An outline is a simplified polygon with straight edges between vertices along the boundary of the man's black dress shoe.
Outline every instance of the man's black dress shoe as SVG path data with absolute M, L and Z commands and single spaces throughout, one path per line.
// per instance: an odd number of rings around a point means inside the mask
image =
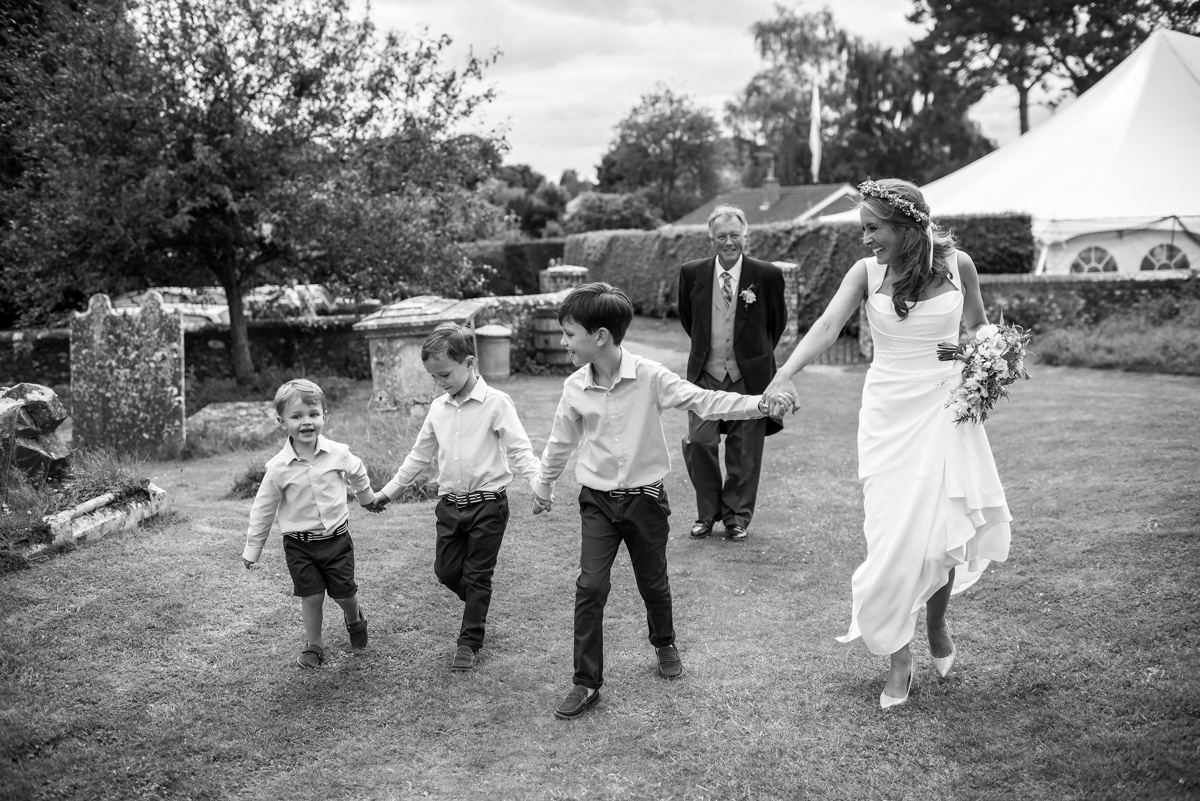
M 744 541 L 748 538 L 748 533 L 745 527 L 735 524 L 725 526 L 726 535 L 728 539 L 737 542 Z
M 588 695 L 588 688 L 576 684 L 555 710 L 555 716 L 561 719 L 568 719 L 580 716 L 599 700 L 599 691 L 597 690 Z
M 659 676 L 668 679 L 674 679 L 680 677 L 683 672 L 683 666 L 676 647 L 673 644 L 656 648 L 658 663 L 657 671 Z
M 695 539 L 701 539 L 709 536 L 714 525 L 714 521 L 708 520 L 697 520 L 693 525 L 690 532 L 690 536 Z

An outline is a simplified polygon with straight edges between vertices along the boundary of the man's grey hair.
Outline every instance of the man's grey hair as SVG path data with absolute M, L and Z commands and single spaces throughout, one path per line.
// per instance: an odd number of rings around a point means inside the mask
M 711 234 L 713 224 L 722 217 L 731 216 L 735 218 L 740 222 L 743 235 L 747 232 L 749 226 L 743 210 L 736 206 L 729 204 L 720 204 L 715 207 L 708 217 L 707 226 Z

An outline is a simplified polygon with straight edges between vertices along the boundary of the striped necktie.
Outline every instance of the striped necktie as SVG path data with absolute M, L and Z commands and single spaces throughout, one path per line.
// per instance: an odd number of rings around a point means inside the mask
M 729 270 L 724 270 L 721 274 L 721 288 L 725 306 L 728 307 L 731 303 L 733 298 L 732 289 L 732 278 Z

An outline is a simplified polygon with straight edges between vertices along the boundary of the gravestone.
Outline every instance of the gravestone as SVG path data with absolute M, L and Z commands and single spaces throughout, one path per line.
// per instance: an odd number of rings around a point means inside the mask
M 76 313 L 71 323 L 71 389 L 74 444 L 76 448 L 97 448 L 155 458 L 176 458 L 182 451 L 186 435 L 184 397 L 184 344 L 181 314 L 163 310 L 161 295 L 152 291 L 142 306 L 115 311 L 107 295 L 93 295 L 86 312 Z
M 380 411 L 406 410 L 412 414 L 429 403 L 441 392 L 433 383 L 424 368 L 420 353 L 425 338 L 440 323 L 449 321 L 472 327 L 475 317 L 483 307 L 482 301 L 450 299 L 434 296 L 416 296 L 382 308 L 355 324 L 353 329 L 364 335 L 368 341 L 371 363 L 374 401 Z

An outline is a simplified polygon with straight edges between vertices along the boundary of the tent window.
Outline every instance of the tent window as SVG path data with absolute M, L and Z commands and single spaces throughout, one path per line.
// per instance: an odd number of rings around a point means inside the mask
M 1084 249 L 1073 261 L 1070 269 L 1072 273 L 1116 272 L 1118 268 L 1116 260 L 1105 248 L 1093 246 Z
M 1152 248 L 1143 259 L 1139 270 L 1146 271 L 1182 269 L 1189 269 L 1189 260 L 1186 254 L 1174 244 L 1162 243 Z

